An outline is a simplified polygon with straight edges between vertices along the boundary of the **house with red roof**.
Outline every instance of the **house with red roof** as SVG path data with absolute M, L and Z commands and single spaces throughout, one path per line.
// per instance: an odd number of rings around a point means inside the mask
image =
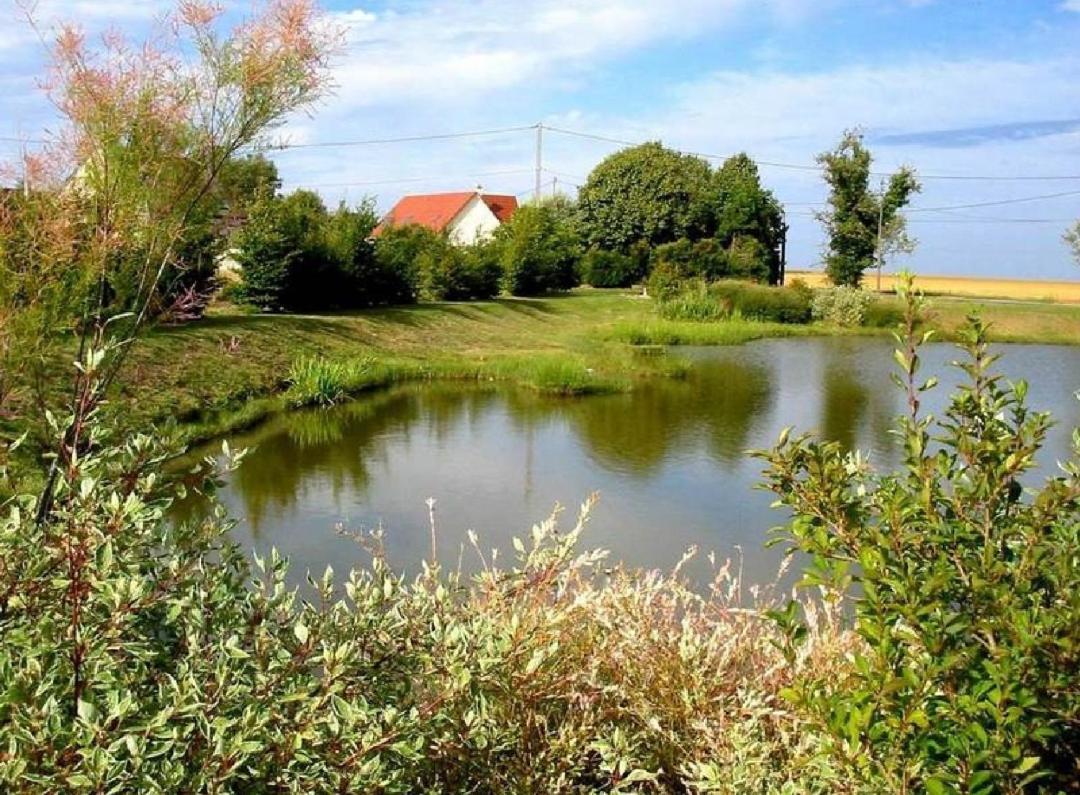
M 439 233 L 446 233 L 453 242 L 465 245 L 489 236 L 501 225 L 510 220 L 519 205 L 515 196 L 487 194 L 479 191 L 405 196 L 401 199 L 374 230 L 376 237 L 385 227 L 419 224 Z

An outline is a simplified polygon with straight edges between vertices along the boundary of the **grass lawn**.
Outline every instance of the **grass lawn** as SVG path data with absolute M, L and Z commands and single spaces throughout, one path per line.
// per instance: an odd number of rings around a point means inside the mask
M 532 299 L 501 299 L 489 302 L 432 304 L 316 316 L 213 314 L 197 324 L 153 331 L 140 344 L 131 363 L 120 402 L 133 417 L 154 422 L 175 417 L 189 439 L 204 437 L 247 424 L 282 406 L 278 397 L 286 387 L 290 366 L 301 357 L 320 357 L 332 360 L 367 358 L 377 363 L 370 387 L 397 380 L 440 377 L 515 381 L 541 390 L 568 394 L 631 388 L 634 378 L 678 374 L 682 365 L 672 357 L 647 356 L 616 339 L 612 330 L 622 322 L 648 322 L 652 303 L 621 291 L 582 291 L 571 295 Z
M 677 356 L 658 356 L 642 345 L 736 344 L 763 337 L 847 333 L 886 334 L 886 329 L 838 330 L 820 326 L 796 326 L 738 321 L 710 323 L 662 321 L 656 317 L 652 302 L 625 291 L 580 289 L 568 295 L 533 299 L 505 299 L 474 303 L 445 303 L 312 316 L 246 314 L 221 308 L 200 322 L 180 327 L 158 329 L 145 336 L 134 352 L 120 393 L 114 397 L 109 410 L 119 412 L 130 427 L 148 427 L 150 423 L 175 423 L 186 441 L 204 439 L 248 425 L 291 404 L 285 393 L 292 364 L 307 357 L 346 362 L 366 360 L 365 376 L 348 384 L 349 393 L 405 379 L 456 378 L 511 381 L 554 393 L 571 394 L 632 388 L 637 379 L 685 373 L 685 366 Z M 1080 344 L 1080 305 L 933 299 L 927 323 L 951 338 L 969 312 L 977 310 L 993 323 L 997 340 Z

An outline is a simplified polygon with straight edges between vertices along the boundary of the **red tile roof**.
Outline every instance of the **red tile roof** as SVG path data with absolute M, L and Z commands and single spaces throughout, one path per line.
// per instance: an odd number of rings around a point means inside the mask
M 516 196 L 506 195 L 481 194 L 481 198 L 502 224 L 508 222 L 518 207 Z
M 386 226 L 417 224 L 427 227 L 437 232 L 443 232 L 447 227 L 477 193 L 473 192 L 448 193 L 406 196 L 399 201 L 374 230 L 376 235 Z M 506 223 L 517 208 L 517 199 L 513 196 L 480 194 L 481 198 L 501 223 Z

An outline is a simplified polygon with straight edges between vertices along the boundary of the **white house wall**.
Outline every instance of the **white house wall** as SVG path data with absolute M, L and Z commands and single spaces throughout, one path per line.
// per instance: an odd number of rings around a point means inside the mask
M 466 245 L 476 242 L 480 238 L 488 237 L 500 226 L 500 222 L 485 202 L 478 196 L 474 196 L 450 223 L 448 228 L 451 241 L 457 244 Z

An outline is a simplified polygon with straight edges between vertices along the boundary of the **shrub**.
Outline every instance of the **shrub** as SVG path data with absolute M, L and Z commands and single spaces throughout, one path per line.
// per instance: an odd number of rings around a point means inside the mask
M 420 225 L 389 226 L 381 232 L 375 242 L 375 257 L 383 272 L 411 286 L 412 292 L 429 301 L 457 301 L 490 298 L 498 294 L 502 275 L 498 249 L 492 241 L 480 241 L 468 246 L 455 246 L 448 238 Z
M 371 240 L 377 221 L 373 204 L 368 201 L 354 209 L 343 204 L 327 219 L 325 236 L 327 254 L 334 266 L 335 272 L 324 288 L 324 304 L 328 307 L 344 307 L 348 308 L 411 303 L 417 299 L 418 288 L 415 258 L 397 256 L 390 250 L 401 240 L 398 230 L 384 230 L 383 256 L 379 256 L 379 244 Z
M 235 293 L 240 300 L 264 310 L 278 310 L 287 307 L 291 263 L 298 255 L 297 242 L 290 237 L 284 221 L 284 208 L 277 197 L 263 193 L 251 206 L 247 220 L 233 237 L 234 257 L 240 266 L 242 279 Z
M 489 298 L 498 293 L 501 272 L 498 263 L 492 261 L 492 253 L 485 247 L 491 244 L 475 244 L 468 248 L 456 246 L 443 236 L 433 236 L 418 254 L 417 265 L 420 273 L 421 293 L 426 301 L 465 301 L 477 298 Z
M 580 238 L 574 225 L 566 214 L 556 205 L 542 203 L 527 205 L 518 209 L 510 221 L 497 230 L 495 237 L 500 248 L 506 288 L 512 295 L 525 296 L 537 295 L 545 292 L 571 289 L 580 283 L 578 268 L 581 252 Z
M 500 292 L 504 274 L 500 258 L 500 247 L 495 241 L 488 239 L 481 239 L 463 249 L 465 291 L 470 299 L 488 299 L 496 297 Z
M 420 256 L 425 249 L 440 245 L 437 234 L 428 228 L 415 224 L 383 226 L 374 242 L 374 258 L 382 272 L 395 275 L 407 288 L 411 295 L 418 296 L 421 290 Z
M 464 256 L 445 236 L 433 235 L 417 253 L 416 266 L 420 275 L 420 285 L 421 297 L 428 301 L 459 300 L 459 293 L 465 292 L 464 279 Z
M 708 280 L 716 280 L 733 275 L 729 253 L 724 248 L 719 241 L 713 238 L 707 238 L 695 242 L 691 250 L 694 273 Z
M 775 287 L 732 281 L 721 281 L 712 285 L 711 290 L 717 297 L 729 300 L 742 317 L 753 320 L 792 324 L 801 324 L 809 322 L 811 316 L 810 303 L 805 293 L 797 288 L 783 287 Z
M 863 324 L 867 309 L 873 297 L 865 291 L 855 287 L 835 287 L 821 289 L 815 292 L 811 304 L 812 319 L 843 327 L 855 327 Z
M 693 320 L 706 321 L 727 318 L 736 313 L 744 319 L 792 324 L 807 323 L 810 317 L 809 301 L 802 291 L 790 288 L 772 287 L 736 281 L 718 281 L 710 284 L 697 280 L 663 282 L 664 270 L 656 270 L 650 281 L 650 289 L 655 284 L 657 290 L 654 294 L 658 299 L 658 310 L 662 318 L 673 320 Z
M 793 278 L 784 285 L 789 289 L 803 295 L 808 302 L 812 301 L 814 291 L 805 280 L 798 278 Z
M 54 509 L 41 524 L 33 520 L 33 499 L 22 501 L 0 520 L 0 788 L 14 792 L 610 792 L 841 791 L 845 786 L 820 759 L 817 735 L 785 706 L 778 693 L 802 673 L 831 681 L 839 676 L 848 639 L 821 613 L 805 656 L 789 665 L 776 645 L 783 639 L 757 606 L 738 604 L 736 583 L 721 570 L 711 590 L 697 594 L 674 575 L 610 570 L 599 553 L 578 549 L 583 524 L 559 534 L 553 519 L 536 526 L 507 571 L 488 565 L 472 580 L 431 567 L 413 581 L 396 573 L 380 556 L 336 582 L 331 571 L 312 580 L 310 601 L 288 585 L 286 563 L 275 554 L 249 568 L 219 510 L 195 524 L 177 524 L 164 516 L 178 484 L 163 475 L 163 457 L 145 436 L 115 446 L 100 444 L 78 462 L 78 474 L 62 482 Z M 213 487 L 209 461 L 182 479 L 194 487 Z
M 651 260 L 653 270 L 661 268 L 684 279 L 699 275 L 693 261 L 693 242 L 685 238 L 656 246 L 652 251 Z
M 866 308 L 863 323 L 866 327 L 877 328 L 894 328 L 903 320 L 903 308 L 891 300 L 876 298 L 870 302 Z
M 694 242 L 684 239 L 656 247 L 652 256 L 653 267 L 662 266 L 684 278 L 702 278 L 713 281 L 731 277 L 749 281 L 767 282 L 770 275 L 768 253 L 762 244 L 754 238 L 747 236 L 736 237 L 729 248 L 725 248 L 718 239 L 708 238 Z
M 264 192 L 250 206 L 247 219 L 232 239 L 233 254 L 241 269 L 241 287 L 237 294 L 244 301 L 265 310 L 314 310 L 338 306 L 342 288 L 339 268 L 326 244 L 327 213 L 318 196 L 310 191 L 297 191 L 284 198 Z
M 667 301 L 676 295 L 684 288 L 688 281 L 687 277 L 681 272 L 677 264 L 669 261 L 658 261 L 653 264 L 650 275 L 646 283 L 648 294 L 661 302 Z
M 898 356 L 909 413 L 899 424 L 905 459 L 899 472 L 878 476 L 863 458 L 845 453 L 839 444 L 784 437 L 767 457 L 769 487 L 795 517 L 780 536 L 811 561 L 803 581 L 853 601 L 855 627 L 864 642 L 848 675 L 833 682 L 799 683 L 790 693 L 795 702 L 833 735 L 836 758 L 850 766 L 852 775 L 877 780 L 882 792 L 1063 792 L 1078 781 L 1080 697 L 1077 681 L 1080 657 L 1080 431 L 1074 433 L 1074 455 L 1057 476 L 1025 495 L 1024 476 L 1031 472 L 1050 423 L 1049 416 L 1027 410 L 1025 383 L 1009 384 L 993 373 L 985 325 L 973 317 L 963 339 L 969 360 L 959 365 L 969 379 L 952 398 L 940 423 L 921 413 L 922 394 L 934 385 L 919 378 L 918 302 L 908 284 L 903 290 L 908 308 Z M 795 639 L 800 629 L 794 608 L 776 617 Z
M 629 287 L 642 278 L 644 274 L 639 261 L 629 255 L 597 249 L 590 249 L 582 259 L 582 278 L 585 283 L 594 287 L 606 288 Z
M 659 304 L 659 315 L 665 319 L 674 320 L 714 321 L 727 318 L 732 315 L 735 305 L 731 297 L 719 295 L 701 280 L 692 280 L 680 283 L 678 290 L 669 293 Z
M 734 238 L 730 246 L 727 257 L 729 272 L 732 277 L 759 282 L 768 282 L 770 275 L 770 254 L 764 245 L 756 238 L 746 235 L 739 235 Z

